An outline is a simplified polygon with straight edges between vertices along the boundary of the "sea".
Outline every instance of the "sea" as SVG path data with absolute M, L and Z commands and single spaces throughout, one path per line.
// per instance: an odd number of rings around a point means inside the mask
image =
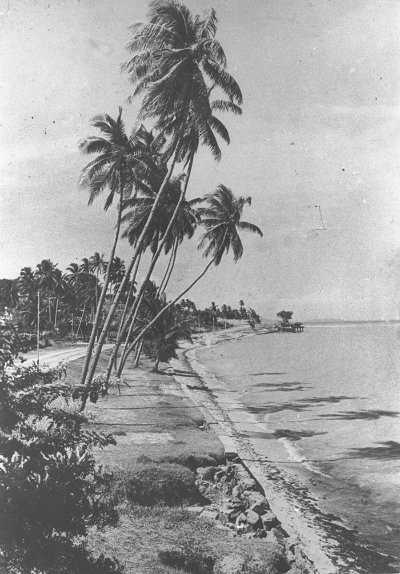
M 194 362 L 200 366 L 223 396 L 232 395 L 249 415 L 246 434 L 256 452 L 270 460 L 290 474 L 306 477 L 310 489 L 316 493 L 323 511 L 339 516 L 348 527 L 356 532 L 379 552 L 393 556 L 395 566 L 400 565 L 400 325 L 396 323 L 337 323 L 333 324 L 306 324 L 304 333 L 259 333 L 239 339 L 228 339 L 216 345 L 197 348 L 192 354 Z M 235 411 L 230 415 L 234 422 Z

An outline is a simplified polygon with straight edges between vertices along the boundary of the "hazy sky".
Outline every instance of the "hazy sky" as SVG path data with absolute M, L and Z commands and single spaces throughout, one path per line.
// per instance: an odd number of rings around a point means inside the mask
M 399 318 L 400 258 L 400 128 L 400 0 L 187 0 L 186 4 L 196 13 L 215 6 L 219 20 L 218 37 L 227 54 L 229 69 L 238 81 L 244 94 L 243 117 L 222 118 L 230 130 L 232 144 L 224 148 L 221 162 L 217 165 L 205 151 L 197 155 L 189 195 L 197 198 L 223 182 L 237 194 L 254 197 L 243 218 L 262 227 L 264 238 L 243 234 L 245 254 L 236 266 L 228 256 L 189 296 L 203 306 L 211 301 L 236 305 L 240 297 L 267 317 L 284 308 L 294 310 L 296 318 Z M 134 125 L 136 108 L 125 103 L 131 88 L 118 66 L 128 57 L 124 47 L 129 37 L 128 25 L 145 18 L 148 2 L 141 0 L 0 0 L 0 158 L 1 178 L 0 277 L 17 277 L 22 266 L 35 266 L 42 258 L 50 258 L 64 269 L 71 262 L 99 251 L 108 254 L 113 234 L 114 211 L 102 212 L 103 199 L 88 208 L 86 193 L 77 189 L 78 174 L 89 158 L 79 155 L 77 142 L 90 133 L 90 117 L 104 111 L 115 117 L 121 104 L 128 127 Z M 169 293 L 174 296 L 205 264 L 192 241 L 182 248 Z M 127 260 L 131 250 L 125 242 L 119 247 L 119 255 Z M 319 210 L 320 205 L 326 229 L 322 231 Z

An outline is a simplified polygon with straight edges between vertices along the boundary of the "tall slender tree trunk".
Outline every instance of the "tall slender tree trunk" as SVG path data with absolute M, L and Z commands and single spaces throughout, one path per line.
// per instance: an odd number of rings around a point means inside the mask
M 121 335 L 125 322 L 130 300 L 134 286 L 137 273 L 141 258 L 141 254 L 139 254 L 133 271 L 131 280 L 131 284 L 120 322 L 116 340 L 112 352 L 108 365 L 106 376 L 106 381 L 108 382 L 111 375 L 112 369 L 116 362 L 118 353 L 122 339 Z
M 175 265 L 177 254 L 178 248 L 178 244 L 177 240 L 175 246 L 174 250 L 172 264 L 171 266 L 167 277 L 163 288 L 165 290 L 167 287 L 173 271 Z
M 100 323 L 102 311 L 106 296 L 112 262 L 116 249 L 120 233 L 122 212 L 123 198 L 123 186 L 121 185 L 119 206 L 118 207 L 118 212 L 117 225 L 114 238 L 114 242 L 112 248 L 109 261 L 107 267 L 104 284 L 101 293 L 99 302 L 96 309 L 96 313 L 88 346 L 82 371 L 80 384 L 84 385 L 86 377 L 88 371 L 98 329 Z M 86 405 L 86 400 L 83 401 Z M 97 283 L 96 285 L 96 292 L 97 290 Z
M 207 265 L 204 269 L 188 287 L 177 296 L 174 300 L 164 307 L 140 333 L 134 340 L 129 347 L 125 356 L 124 357 L 124 364 L 121 357 L 120 369 L 122 374 L 122 372 L 127 357 L 136 344 L 142 339 L 144 335 L 163 314 L 165 311 L 175 304 L 180 299 L 203 277 L 214 262 L 216 258 L 216 255 Z
M 92 381 L 102 349 L 106 334 L 122 294 L 124 292 L 128 278 L 137 259 L 138 255 L 142 252 L 146 235 L 150 226 L 154 219 L 156 210 L 158 206 L 170 179 L 178 156 L 179 151 L 180 141 L 178 141 L 176 147 L 170 166 L 156 197 L 148 218 L 137 243 L 135 251 L 124 277 L 121 283 L 114 301 L 110 308 L 97 344 L 94 353 L 92 361 L 90 363 L 90 357 L 93 349 L 94 339 L 86 356 L 85 365 L 82 374 L 81 384 L 88 386 Z M 83 410 L 86 404 L 87 396 L 82 401 L 81 410 Z
M 165 272 L 163 278 L 157 291 L 157 295 L 159 296 L 164 289 L 165 291 L 164 284 L 169 273 L 171 267 L 173 263 L 175 246 L 175 243 L 174 243 L 171 251 L 171 255 Z
M 151 264 L 144 279 L 132 309 L 130 319 L 132 328 L 136 320 L 139 311 L 139 307 L 148 281 L 151 275 L 159 257 L 169 234 L 175 221 L 185 197 L 192 168 L 194 157 L 192 153 L 190 158 L 185 182 L 181 192 L 180 196 L 166 230 L 159 244 L 156 252 L 152 259 Z M 127 352 L 129 341 L 129 336 L 127 336 L 125 345 L 119 368 L 118 367 L 117 376 L 120 377 L 122 372 L 123 365 L 125 364 L 127 356 L 126 352 Z
M 139 344 L 138 347 L 136 354 L 135 360 L 134 364 L 135 368 L 138 368 L 143 345 L 143 339 L 142 339 Z
M 55 321 L 54 328 L 57 329 L 57 322 L 58 306 L 59 300 L 57 296 L 56 301 L 55 317 Z
M 129 341 L 131 337 L 140 308 L 144 295 L 144 290 L 136 297 L 135 303 L 137 302 L 136 307 L 132 306 L 127 322 L 124 329 L 121 333 L 119 346 L 121 345 L 123 337 L 125 336 L 125 343 L 121 355 L 120 364 L 117 369 L 117 377 L 120 377 L 122 372 L 121 364 L 125 364 L 126 358 L 126 353 L 129 346 Z
M 84 315 L 85 311 L 86 303 L 85 301 L 84 305 L 81 318 L 80 319 L 80 320 L 77 331 L 77 335 L 79 335 L 79 330 L 80 330 Z

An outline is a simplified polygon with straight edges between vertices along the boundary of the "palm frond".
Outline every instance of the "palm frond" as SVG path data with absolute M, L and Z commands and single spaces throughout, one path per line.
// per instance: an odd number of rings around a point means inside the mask
M 251 223 L 242 221 L 237 222 L 237 226 L 241 229 L 252 232 L 252 233 L 256 233 L 263 238 L 263 234 L 259 227 Z
M 216 100 L 211 103 L 211 108 L 213 111 L 230 112 L 231 112 L 236 115 L 241 115 L 242 113 L 242 109 L 231 101 L 221 100 Z
M 243 99 L 242 94 L 239 86 L 234 78 L 224 69 L 217 63 L 211 60 L 206 60 L 206 59 L 201 62 L 204 70 L 211 80 L 225 92 L 232 101 L 236 101 L 238 105 L 242 105 Z

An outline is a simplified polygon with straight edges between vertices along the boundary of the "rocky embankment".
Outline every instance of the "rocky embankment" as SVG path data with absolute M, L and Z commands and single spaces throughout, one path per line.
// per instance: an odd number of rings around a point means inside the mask
M 222 466 L 213 466 L 198 468 L 196 484 L 201 494 L 211 503 L 204 506 L 197 506 L 185 507 L 187 511 L 199 517 L 218 522 L 219 528 L 225 529 L 233 536 L 243 537 L 247 539 L 264 539 L 271 561 L 268 567 L 279 573 L 312 573 L 317 572 L 303 554 L 298 544 L 290 538 L 284 530 L 275 514 L 271 511 L 270 506 L 259 485 L 238 460 Z M 240 574 L 250 572 L 264 572 L 265 566 L 260 555 L 254 554 L 251 558 L 238 552 L 225 558 L 219 565 L 215 574 Z

